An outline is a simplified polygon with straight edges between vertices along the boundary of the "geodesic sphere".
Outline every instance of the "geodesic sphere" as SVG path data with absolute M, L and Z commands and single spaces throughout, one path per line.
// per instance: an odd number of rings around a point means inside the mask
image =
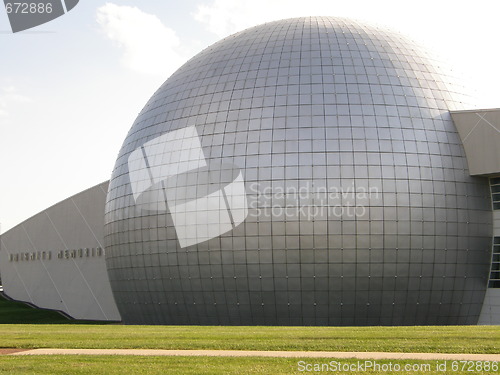
M 106 260 L 113 293 L 125 324 L 305 325 L 369 325 L 476 324 L 486 288 L 490 257 L 491 209 L 486 181 L 469 176 L 464 151 L 448 110 L 467 108 L 463 91 L 425 52 L 398 34 L 348 20 L 325 17 L 313 17 L 278 21 L 251 28 L 221 40 L 189 60 L 158 89 L 138 116 L 122 146 L 111 179 L 106 206 L 105 233 Z

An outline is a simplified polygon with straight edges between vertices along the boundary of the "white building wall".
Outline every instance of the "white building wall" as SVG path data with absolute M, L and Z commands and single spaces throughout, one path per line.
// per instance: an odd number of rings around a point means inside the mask
M 10 230 L 1 236 L 0 269 L 5 294 L 13 299 L 31 303 L 39 307 L 63 311 L 75 319 L 117 321 L 121 320 L 112 294 L 105 263 L 105 250 L 103 246 L 103 217 L 108 181 L 65 200 L 34 216 Z

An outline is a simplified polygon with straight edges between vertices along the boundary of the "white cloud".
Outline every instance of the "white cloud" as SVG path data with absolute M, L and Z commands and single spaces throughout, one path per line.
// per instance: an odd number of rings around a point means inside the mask
M 107 3 L 97 10 L 97 21 L 106 36 L 117 44 L 123 51 L 122 61 L 125 66 L 137 72 L 163 76 L 170 74 L 186 60 L 179 54 L 180 41 L 175 32 L 163 24 L 157 16 L 146 13 L 136 7 L 122 6 L 111 3 Z
M 0 95 L 0 118 L 6 118 L 9 114 L 9 108 L 10 108 L 16 105 L 20 105 L 30 103 L 32 100 L 28 97 L 19 93 L 18 94 L 18 89 L 14 86 L 8 86 L 1 89 Z
M 298 6 L 292 6 L 285 0 L 261 0 L 245 1 L 223 0 L 214 0 L 212 3 L 199 5 L 197 11 L 194 15 L 195 19 L 206 25 L 208 30 L 220 37 L 224 37 L 230 34 L 263 22 L 290 17 L 290 9 Z
M 5 117 L 8 115 L 7 109 L 7 105 L 3 96 L 0 96 L 0 118 Z

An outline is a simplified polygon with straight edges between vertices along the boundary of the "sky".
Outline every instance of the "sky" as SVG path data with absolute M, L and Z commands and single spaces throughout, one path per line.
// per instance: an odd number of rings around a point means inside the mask
M 4 8 L 0 7 L 0 220 L 2 233 L 41 211 L 60 201 L 110 178 L 119 149 L 137 115 L 157 88 L 188 59 L 225 36 L 262 23 L 291 17 L 324 15 L 350 18 L 386 27 L 402 33 L 441 56 L 444 61 L 472 84 L 478 98 L 478 106 L 484 108 L 500 108 L 500 75 L 498 67 L 500 59 L 498 15 L 500 11 L 500 0 L 453 1 L 443 0 L 396 1 L 392 0 L 311 0 L 305 1 L 283 0 L 145 0 L 139 1 L 117 0 L 81 0 L 77 6 L 65 15 L 41 26 L 13 35 Z

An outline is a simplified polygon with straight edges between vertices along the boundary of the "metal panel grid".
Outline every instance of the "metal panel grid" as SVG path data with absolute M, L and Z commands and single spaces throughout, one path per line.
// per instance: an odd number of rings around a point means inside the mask
M 127 135 L 113 171 L 106 208 L 106 244 L 108 269 L 117 304 L 126 324 L 363 325 L 473 324 L 477 321 L 487 282 L 491 252 L 491 205 L 487 181 L 469 177 L 464 152 L 448 110 L 465 108 L 468 100 L 462 88 L 435 61 L 411 41 L 389 31 L 348 20 L 325 17 L 311 17 L 273 22 L 232 35 L 199 53 L 171 76 L 149 100 Z M 224 164 L 242 172 L 249 210 L 244 222 L 227 231 L 212 227 L 222 235 L 188 246 L 182 245 L 171 213 L 161 196 L 165 186 L 159 183 L 150 188 L 149 208 L 138 206 L 132 190 L 129 159 L 134 152 L 155 139 L 188 127 L 196 128 L 207 167 L 190 171 L 188 176 L 175 180 L 177 194 L 195 194 L 221 181 L 208 182 L 206 175 L 217 175 Z M 350 215 L 346 207 L 365 207 Z M 150 179 L 145 168 L 142 181 Z

